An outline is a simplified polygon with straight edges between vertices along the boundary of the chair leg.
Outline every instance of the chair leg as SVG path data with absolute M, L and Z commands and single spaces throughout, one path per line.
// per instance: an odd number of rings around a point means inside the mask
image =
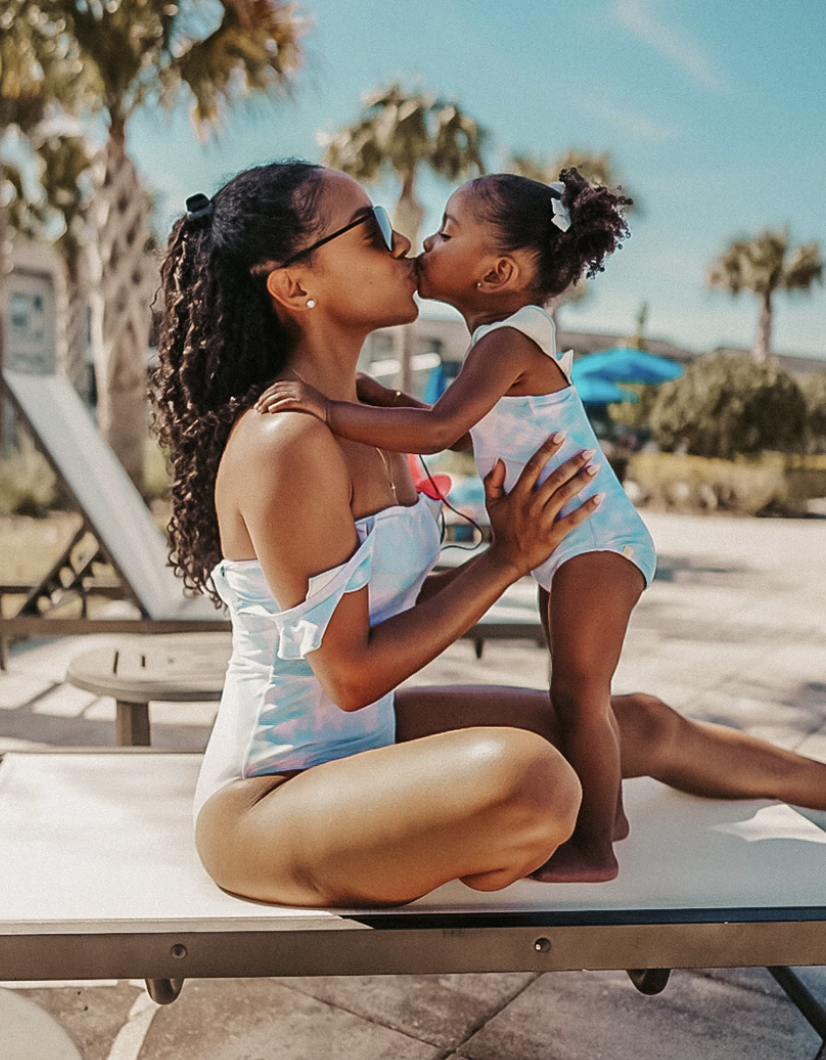
M 801 1013 L 826 1044 L 826 1009 L 808 989 L 796 973 L 788 967 L 782 966 L 769 966 L 767 969 Z M 826 1046 L 818 1054 L 819 1058 L 826 1050 Z
M 628 969 L 627 973 L 636 989 L 640 992 L 647 995 L 654 995 L 663 991 L 668 983 L 671 969 L 655 969 Z
M 145 981 L 147 990 L 153 1001 L 160 1005 L 166 1005 L 175 1001 L 178 997 L 184 983 L 184 979 L 146 979 Z
M 151 740 L 148 703 L 131 703 L 118 700 L 116 704 L 116 745 L 121 746 L 151 746 Z

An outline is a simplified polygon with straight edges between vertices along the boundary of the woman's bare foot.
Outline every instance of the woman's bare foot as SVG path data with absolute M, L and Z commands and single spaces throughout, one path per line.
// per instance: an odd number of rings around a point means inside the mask
M 545 864 L 530 874 L 530 878 L 543 882 L 565 883 L 584 882 L 594 883 L 611 881 L 618 875 L 619 867 L 611 846 L 599 848 L 592 845 L 583 846 L 571 840 L 560 846 Z

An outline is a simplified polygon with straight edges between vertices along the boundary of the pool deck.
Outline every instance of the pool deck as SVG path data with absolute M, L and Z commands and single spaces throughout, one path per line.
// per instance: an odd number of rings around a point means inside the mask
M 175 1004 L 159 1009 L 136 982 L 4 985 L 0 992 L 0 1056 L 125 1060 L 420 1060 L 777 1060 L 823 1060 L 819 1039 L 765 970 L 709 970 L 676 971 L 663 995 L 640 996 L 623 973 L 545 973 L 392 977 L 189 981 Z M 767 520 L 643 513 L 658 546 L 659 574 L 634 613 L 614 691 L 648 690 L 691 716 L 729 723 L 826 762 L 826 518 Z M 114 740 L 114 703 L 64 684 L 65 669 L 73 655 L 116 638 L 89 636 L 28 642 L 12 650 L 8 673 L 0 673 L 0 752 L 22 747 L 111 745 Z M 479 661 L 470 642 L 458 642 L 408 684 L 483 683 L 547 686 L 546 652 L 527 642 L 488 642 Z M 200 749 L 207 739 L 215 704 L 152 704 L 153 742 L 160 747 Z M 826 968 L 803 970 L 805 982 L 826 1004 Z M 24 1051 L 51 1028 L 55 1037 L 47 1053 Z

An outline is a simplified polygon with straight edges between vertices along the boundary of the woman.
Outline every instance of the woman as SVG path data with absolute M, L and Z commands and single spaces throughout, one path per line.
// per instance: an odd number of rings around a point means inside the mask
M 332 399 L 355 400 L 357 354 L 372 328 L 413 321 L 416 278 L 408 241 L 393 231 L 356 182 L 339 173 L 299 162 L 255 168 L 235 177 L 210 201 L 198 196 L 173 231 L 164 268 L 165 308 L 156 381 L 156 424 L 174 462 L 173 563 L 190 587 L 210 591 L 229 605 L 235 642 L 223 699 L 196 792 L 196 839 L 203 864 L 221 887 L 256 899 L 311 907 L 405 903 L 456 877 L 477 890 L 496 890 L 536 870 L 573 831 L 581 794 L 576 776 L 556 748 L 556 721 L 546 692 L 473 687 L 393 690 L 474 624 L 508 585 L 539 564 L 600 502 L 593 498 L 561 520 L 559 512 L 590 480 L 587 452 L 576 455 L 537 488 L 538 473 L 562 442 L 549 438 L 507 496 L 499 463 L 485 481 L 494 539 L 489 551 L 453 572 L 425 577 L 439 550 L 435 524 L 412 485 L 403 456 L 336 439 L 318 419 L 298 413 L 261 417 L 250 406 L 273 378 L 304 380 Z M 685 790 L 720 796 L 774 795 L 806 805 L 825 805 L 826 768 L 725 729 L 686 721 L 649 696 L 615 697 L 624 776 L 650 773 Z

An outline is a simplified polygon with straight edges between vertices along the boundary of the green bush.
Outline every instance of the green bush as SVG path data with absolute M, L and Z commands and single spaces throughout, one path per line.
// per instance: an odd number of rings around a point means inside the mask
M 15 514 L 41 516 L 58 500 L 57 480 L 52 468 L 28 435 L 18 429 L 17 448 L 9 457 L 0 459 L 0 515 Z
M 637 394 L 639 400 L 635 403 L 630 401 L 609 404 L 607 408 L 610 419 L 617 425 L 635 431 L 647 431 L 650 425 L 651 413 L 658 397 L 659 385 L 633 384 L 623 384 L 624 387 L 631 390 Z
M 826 372 L 802 376 L 797 382 L 806 402 L 807 414 L 806 448 L 811 453 L 826 453 Z
M 651 413 L 651 435 L 659 447 L 668 452 L 681 450 L 691 455 L 732 459 L 736 454 L 753 455 L 765 450 L 788 452 L 800 451 L 804 443 L 807 416 L 805 399 L 794 379 L 774 362 L 758 363 L 748 355 L 713 354 L 700 358 L 688 367 L 682 378 L 662 385 Z
M 641 451 L 632 457 L 627 477 L 634 486 L 628 490 L 637 504 L 684 511 L 721 511 L 752 515 L 799 515 L 805 512 L 808 499 L 826 495 L 826 457 L 790 456 L 778 453 L 766 453 L 757 458 L 739 457 L 733 460 Z

